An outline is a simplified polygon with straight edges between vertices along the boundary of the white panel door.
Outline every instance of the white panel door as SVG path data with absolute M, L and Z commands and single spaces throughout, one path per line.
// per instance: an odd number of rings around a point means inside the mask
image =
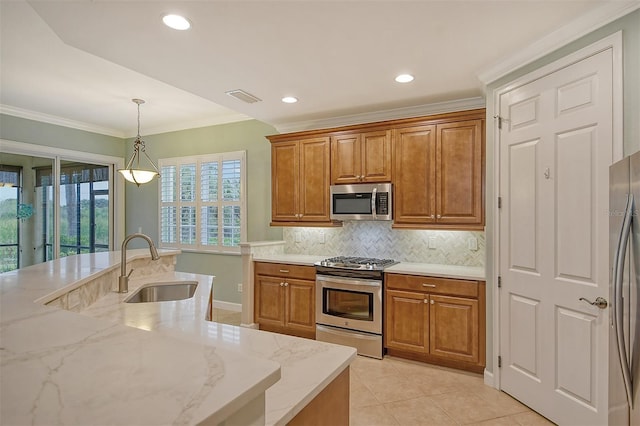
M 556 423 L 588 425 L 607 424 L 608 352 L 608 309 L 602 310 L 578 299 L 608 298 L 608 169 L 612 161 L 612 51 L 608 49 L 501 95 L 499 101 L 502 126 L 500 133 L 500 194 L 502 201 L 500 212 L 500 354 L 502 362 L 500 373 L 502 389 Z

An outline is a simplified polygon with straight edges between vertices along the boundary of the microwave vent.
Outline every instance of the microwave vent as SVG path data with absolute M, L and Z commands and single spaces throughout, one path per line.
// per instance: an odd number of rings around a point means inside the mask
M 236 90 L 227 91 L 226 94 L 237 99 L 247 103 L 253 103 L 261 101 L 262 100 L 253 95 L 247 92 L 240 89 L 236 89 Z

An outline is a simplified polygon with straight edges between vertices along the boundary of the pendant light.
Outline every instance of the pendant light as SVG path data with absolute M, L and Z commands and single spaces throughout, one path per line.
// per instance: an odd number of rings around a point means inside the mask
M 132 156 L 124 169 L 120 169 L 118 170 L 127 181 L 134 183 L 138 186 L 142 184 L 150 182 L 153 178 L 160 175 L 157 167 L 145 151 L 145 144 L 140 135 L 140 105 L 146 102 L 141 99 L 132 99 L 133 102 L 137 104 L 138 113 L 137 126 L 137 135 L 134 141 L 134 151 Z M 144 155 L 153 168 L 153 170 L 145 170 L 140 168 L 140 153 L 144 154 Z

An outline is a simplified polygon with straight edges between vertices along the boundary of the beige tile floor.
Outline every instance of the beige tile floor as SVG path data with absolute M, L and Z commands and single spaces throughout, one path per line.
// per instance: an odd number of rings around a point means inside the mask
M 217 308 L 213 308 L 212 316 L 212 320 L 216 322 L 233 325 L 239 326 L 241 323 L 241 312 L 226 310 Z
M 460 425 L 507 426 L 550 425 L 554 424 L 504 393 L 484 385 L 482 375 L 391 357 L 379 360 L 358 356 L 351 366 L 350 403 L 351 407 L 350 426 L 379 426 Z M 235 325 L 240 325 L 240 313 L 213 308 L 213 321 Z
M 499 426 L 516 425 L 549 425 L 553 424 L 506 394 L 485 385 L 481 375 L 390 357 L 379 360 L 358 356 L 351 369 L 351 417 L 350 422 L 351 426 L 402 425 L 493 425 Z

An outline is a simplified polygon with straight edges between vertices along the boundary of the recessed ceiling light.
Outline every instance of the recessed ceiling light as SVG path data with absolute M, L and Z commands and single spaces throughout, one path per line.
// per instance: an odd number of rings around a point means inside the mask
M 410 82 L 414 80 L 414 78 L 412 75 L 408 74 L 399 74 L 395 79 L 396 82 L 402 83 L 406 83 Z
M 282 102 L 287 103 L 295 103 L 299 100 L 295 97 L 289 96 L 282 98 Z
M 162 21 L 163 19 L 164 24 L 173 29 L 180 30 L 188 30 L 191 26 L 190 22 L 184 17 L 179 15 L 172 14 L 168 14 L 162 17 Z

